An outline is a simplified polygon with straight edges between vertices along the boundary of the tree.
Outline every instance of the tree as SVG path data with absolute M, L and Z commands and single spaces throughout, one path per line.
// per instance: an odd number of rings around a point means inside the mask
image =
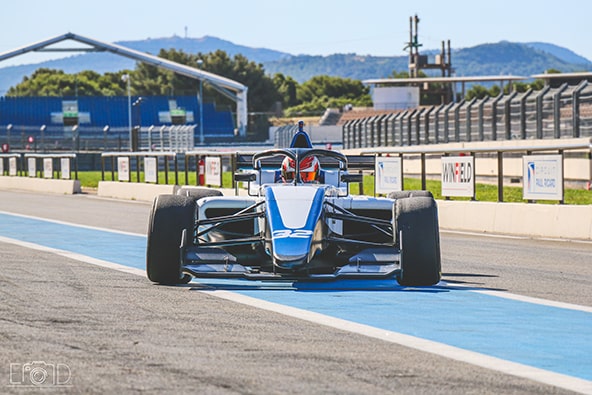
M 276 73 L 273 77 L 273 81 L 275 88 L 279 94 L 280 98 L 283 108 L 291 107 L 298 104 L 297 93 L 299 86 L 298 82 L 289 76 L 287 77 L 280 73 Z
M 490 94 L 489 90 L 481 85 L 476 84 L 471 87 L 472 88 L 467 91 L 465 98 L 468 101 L 472 100 L 473 98 L 482 99 L 488 96 L 490 96 Z
M 347 78 L 333 77 L 325 75 L 316 76 L 303 83 L 297 93 L 298 101 L 302 103 L 312 101 L 316 98 L 326 96 L 330 98 L 341 98 L 354 100 L 369 94 L 369 88 L 363 85 L 361 81 Z
M 101 75 L 93 71 L 85 71 L 75 74 L 66 74 L 61 70 L 57 70 L 45 68 L 37 69 L 30 77 L 24 77 L 22 82 L 14 87 L 10 88 L 7 93 L 8 96 L 60 96 L 68 97 L 87 96 L 105 96 L 124 95 L 126 91 L 125 85 L 122 81 L 120 76 L 127 71 L 123 71 L 116 73 L 108 73 Z
M 177 74 L 146 63 L 138 63 L 134 71 L 123 71 L 101 75 L 93 71 L 85 71 L 75 74 L 65 74 L 63 71 L 43 68 L 36 71 L 29 77 L 25 77 L 21 83 L 9 89 L 7 95 L 32 96 L 76 96 L 103 95 L 110 96 L 127 94 L 127 85 L 120 77 L 126 73 L 130 74 L 132 94 L 145 96 L 158 95 L 181 96 L 197 95 L 199 84 L 196 79 Z M 265 112 L 270 111 L 275 102 L 281 99 L 272 79 L 266 75 L 262 65 L 250 61 L 242 55 L 237 55 L 231 59 L 225 52 L 220 50 L 209 54 L 189 54 L 179 50 L 173 49 L 159 51 L 159 57 L 196 68 L 199 60 L 203 61 L 201 69 L 239 82 L 249 87 L 248 96 L 249 112 Z M 206 82 L 204 89 L 204 97 L 216 97 L 219 103 L 233 105 L 232 101 L 221 95 Z
M 221 50 L 207 54 L 188 54 L 182 51 L 172 49 L 170 50 L 161 50 L 158 56 L 175 62 L 197 68 L 198 61 L 201 60 L 201 69 L 236 81 L 249 87 L 248 98 L 249 112 L 264 112 L 269 111 L 275 102 L 280 98 L 270 77 L 266 76 L 262 65 L 251 62 L 240 54 L 230 58 L 226 52 Z M 177 74 L 141 62 L 137 67 L 132 77 L 132 84 L 137 94 L 144 95 L 196 95 L 199 86 L 198 80 Z M 206 82 L 204 86 L 204 97 L 216 97 L 218 103 L 232 105 L 232 101 L 228 98 L 222 96 Z
M 356 106 L 371 106 L 372 102 L 369 93 L 369 88 L 363 85 L 361 81 L 344 78 L 323 75 L 314 77 L 297 87 L 296 94 L 298 105 L 288 108 L 285 112 L 287 116 L 307 115 L 320 115 L 328 108 L 341 108 L 349 104 Z

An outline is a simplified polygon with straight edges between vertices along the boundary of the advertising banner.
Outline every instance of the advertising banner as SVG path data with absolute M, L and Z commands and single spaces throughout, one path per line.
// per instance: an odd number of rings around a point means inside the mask
M 70 162 L 69 158 L 60 158 L 60 162 L 61 176 L 62 179 L 70 179 Z
M 375 192 L 378 194 L 387 194 L 394 191 L 401 191 L 403 186 L 402 179 L 402 161 L 401 157 L 387 157 L 377 156 L 375 162 Z
M 523 156 L 523 198 L 530 200 L 563 200 L 563 180 L 562 155 L 531 155 L 529 156 Z
M 28 176 L 31 177 L 36 177 L 36 158 L 27 158 L 28 168 Z
M 441 158 L 442 168 L 441 176 L 442 188 L 442 196 L 457 197 L 475 197 L 474 160 L 474 156 L 449 156 Z
M 153 157 L 145 157 L 144 160 L 145 182 L 150 183 L 157 183 L 157 158 Z
M 53 178 L 53 159 L 51 158 L 43 158 L 43 170 L 44 178 L 50 179 Z
M 14 157 L 10 157 L 12 158 L 9 158 L 9 175 L 12 176 L 16 176 L 18 171 L 17 160 L 18 159 Z
M 130 176 L 129 157 L 119 157 L 117 158 L 117 162 L 118 180 L 121 181 L 130 181 Z
M 221 158 L 220 157 L 205 157 L 205 185 L 220 186 L 222 185 Z

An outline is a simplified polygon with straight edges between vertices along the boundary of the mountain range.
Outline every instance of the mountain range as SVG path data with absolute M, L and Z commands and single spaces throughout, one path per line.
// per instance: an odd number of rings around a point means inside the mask
M 408 55 L 394 56 L 375 56 L 351 54 L 335 54 L 326 56 L 296 55 L 270 49 L 243 46 L 216 37 L 188 38 L 175 36 L 166 38 L 150 38 L 145 40 L 116 42 L 117 44 L 156 55 L 162 48 L 182 50 L 188 53 L 207 53 L 222 49 L 230 56 L 241 54 L 250 60 L 261 64 L 269 75 L 280 73 L 293 78 L 301 83 L 317 75 L 327 75 L 360 80 L 389 77 L 394 72 L 407 71 Z M 528 77 L 534 74 L 539 74 L 549 69 L 556 69 L 562 72 L 592 71 L 592 62 L 568 49 L 552 44 L 539 42 L 519 43 L 503 41 L 496 43 L 489 43 L 467 48 L 453 49 L 451 56 L 452 63 L 456 76 L 501 75 L 516 75 Z M 23 77 L 31 75 L 36 69 L 43 67 L 63 70 L 67 73 L 74 73 L 89 69 L 101 73 L 135 68 L 135 61 L 109 53 L 87 53 L 39 63 L 4 67 L 0 67 L 0 96 L 3 96 L 8 89 L 22 81 Z M 433 55 L 440 52 L 432 49 L 421 52 L 430 56 L 430 62 L 434 62 Z

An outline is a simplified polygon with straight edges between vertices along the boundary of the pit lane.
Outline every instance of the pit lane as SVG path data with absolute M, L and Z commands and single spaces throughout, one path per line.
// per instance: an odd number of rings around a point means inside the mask
M 195 281 L 187 287 L 156 287 L 159 293 L 197 290 L 199 294 L 213 295 L 289 315 L 343 330 L 410 346 L 425 352 L 435 352 L 445 344 L 444 351 L 436 354 L 471 363 L 451 352 L 460 350 L 479 354 L 472 364 L 493 369 L 506 363 L 509 371 L 536 380 L 537 375 L 551 377 L 551 383 L 563 388 L 585 392 L 590 388 L 590 329 L 592 322 L 590 296 L 585 292 L 591 276 L 588 262 L 592 249 L 589 244 L 580 243 L 567 246 L 563 243 L 506 239 L 486 239 L 472 236 L 443 234 L 444 282 L 437 287 L 406 289 L 387 281 L 343 281 L 327 284 L 254 283 L 242 281 Z M 0 213 L 0 234 L 5 242 L 18 243 L 27 249 L 42 245 L 51 252 L 63 251 L 65 256 L 90 263 L 115 263 L 142 272 L 144 263 L 145 237 L 135 231 L 146 224 L 149 206 L 145 205 L 68 197 L 52 198 L 56 206 L 74 202 L 80 206 L 61 215 L 46 200 L 45 213 L 38 213 L 39 207 L 21 208 L 23 204 L 4 204 L 11 199 L 3 199 L 1 209 L 57 219 L 62 216 L 81 224 L 91 222 L 100 227 L 113 222 L 113 215 L 82 215 L 76 219 L 76 210 L 82 214 L 91 207 L 128 209 L 128 220 L 120 218 L 119 225 L 101 229 L 14 215 L 7 212 Z M 554 302 L 524 298 L 507 299 L 517 291 L 522 291 L 527 288 L 523 294 L 538 298 L 547 297 L 563 287 L 568 291 Z M 550 259 L 560 256 L 571 260 L 565 268 L 553 269 Z M 487 254 L 497 250 L 498 256 L 476 256 L 478 248 Z M 517 267 L 512 263 L 529 257 L 530 261 L 519 262 L 524 268 Z M 465 249 L 465 253 L 457 250 L 457 245 Z

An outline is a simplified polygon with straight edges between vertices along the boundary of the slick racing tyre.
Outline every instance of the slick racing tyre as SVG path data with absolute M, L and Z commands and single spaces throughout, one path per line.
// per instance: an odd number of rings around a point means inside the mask
M 387 198 L 394 199 L 398 199 L 412 197 L 429 197 L 433 198 L 433 196 L 431 192 L 426 190 L 410 190 L 408 191 L 398 191 L 390 192 L 387 196 Z
M 394 216 L 396 235 L 401 251 L 401 271 L 397 281 L 403 286 L 425 286 L 437 284 L 441 277 L 441 262 L 438 217 L 436 202 L 433 198 L 425 196 L 401 198 L 395 201 L 395 211 Z
M 177 195 L 191 197 L 197 200 L 204 197 L 223 196 L 223 194 L 220 190 L 205 187 L 189 186 L 183 186 L 177 190 Z
M 190 280 L 190 276 L 181 276 L 180 251 L 181 239 L 184 228 L 189 232 L 193 231 L 196 206 L 196 200 L 190 196 L 170 195 L 159 195 L 154 200 L 150 216 L 147 243 L 147 260 L 146 265 L 148 278 L 153 282 L 170 285 L 186 283 Z

